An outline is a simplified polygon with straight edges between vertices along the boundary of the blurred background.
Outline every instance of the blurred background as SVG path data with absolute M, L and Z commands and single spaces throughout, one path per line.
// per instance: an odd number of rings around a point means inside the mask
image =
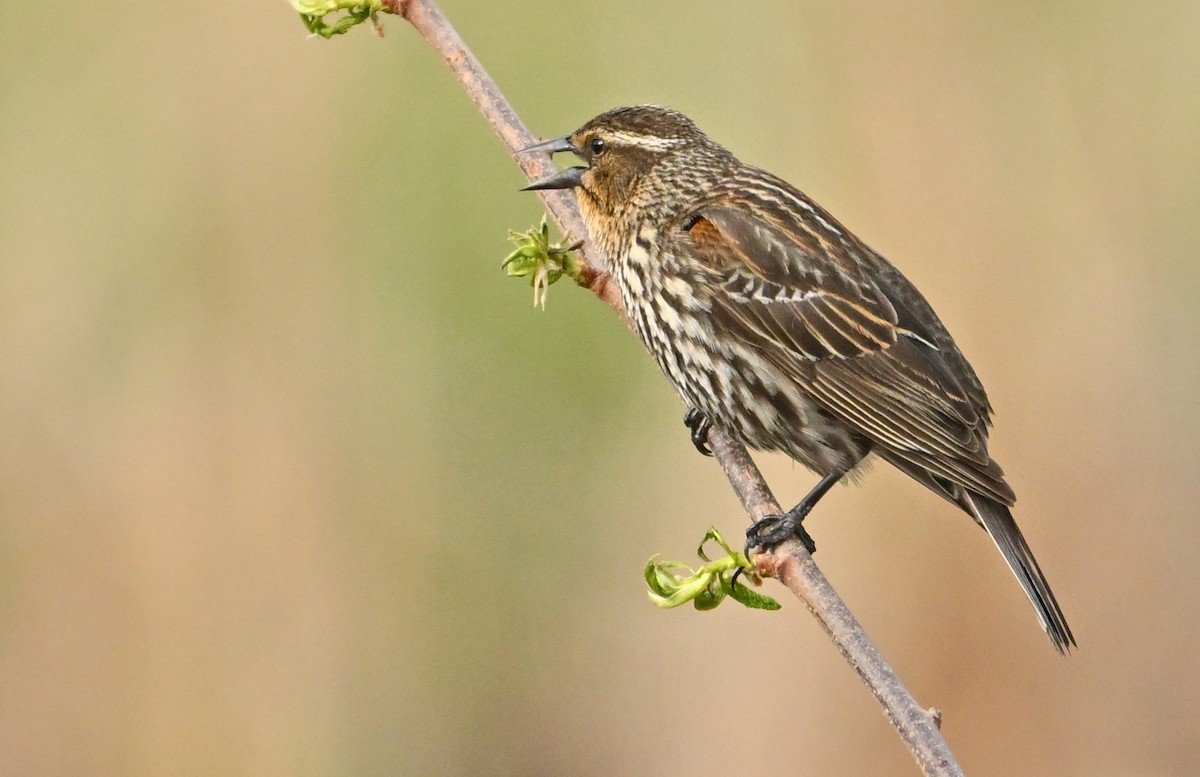
M 747 522 L 714 462 L 695 454 L 680 420 L 683 408 L 634 339 L 596 299 L 566 283 L 552 287 L 546 312 L 532 309 L 529 286 L 501 275 L 506 229 L 532 226 L 542 212 L 517 171 L 436 55 L 399 19 L 328 42 L 309 38 L 287 3 L 136 1 L 102 15 L 84 4 L 8 7 L 0 74 L 0 773 L 7 775 L 727 775 L 746 768 L 778 774 L 917 774 L 916 768 L 871 698 L 801 605 L 784 597 L 783 612 L 655 610 L 642 590 L 641 565 L 655 552 L 686 560 L 710 523 L 736 537 Z M 992 544 L 965 516 L 882 465 L 858 488 L 836 489 L 809 522 L 824 569 L 922 703 L 943 709 L 947 739 L 969 775 L 1191 775 L 1200 772 L 1200 487 L 1197 292 L 1200 288 L 1200 5 L 1196 3 L 808 3 L 445 1 L 444 9 L 538 135 L 559 135 L 612 105 L 657 101 L 680 108 L 736 153 L 793 181 L 899 266 L 926 292 L 984 379 L 999 415 L 992 446 L 1019 494 L 1017 515 L 1080 640 L 1075 656 L 1058 658 Z M 759 457 L 782 502 L 798 500 L 816 477 L 785 459 Z

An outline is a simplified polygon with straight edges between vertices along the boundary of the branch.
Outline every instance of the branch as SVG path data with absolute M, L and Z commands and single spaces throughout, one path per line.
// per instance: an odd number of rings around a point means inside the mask
M 811 555 L 799 540 L 790 540 L 768 553 L 755 554 L 753 561 L 760 575 L 776 578 L 807 606 L 874 696 L 927 777 L 949 777 L 963 774 L 940 731 L 941 713 L 933 714 L 919 705 L 816 564 Z M 709 433 L 709 443 L 722 468 L 746 510 L 755 519 L 782 512 L 779 505 L 744 447 L 715 427 Z
M 771 552 L 754 555 L 754 562 L 761 574 L 777 578 L 799 598 L 815 616 L 840 651 L 875 696 L 926 776 L 933 777 L 963 775 L 939 729 L 939 721 L 916 702 L 800 542 L 788 541 Z M 405 18 L 446 61 L 475 105 L 496 132 L 519 167 L 532 180 L 555 172 L 554 164 L 544 155 L 520 155 L 516 151 L 537 142 L 433 0 L 382 0 L 388 9 Z M 782 510 L 744 447 L 715 425 L 709 433 L 709 444 L 741 502 L 753 520 Z M 618 292 L 604 268 L 604 260 L 591 250 L 579 251 L 584 270 L 581 284 L 596 294 L 629 325 L 629 320 Z M 573 194 L 565 191 L 544 191 L 538 193 L 552 217 L 565 233 L 579 239 L 588 234 Z

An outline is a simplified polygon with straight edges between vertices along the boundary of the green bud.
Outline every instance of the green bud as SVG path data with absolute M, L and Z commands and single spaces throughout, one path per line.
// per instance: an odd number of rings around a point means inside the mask
M 368 20 L 376 21 L 376 14 L 381 12 L 390 13 L 381 0 L 291 0 L 292 6 L 300 15 L 303 23 L 310 33 L 327 39 L 337 35 L 344 34 L 354 27 Z M 332 17 L 341 13 L 345 14 L 328 22 L 327 17 Z M 379 28 L 376 23 L 377 32 Z
M 580 244 L 566 246 L 551 243 L 549 226 L 544 215 L 540 225 L 524 232 L 509 230 L 508 239 L 517 246 L 501 264 L 509 277 L 528 277 L 534 290 L 534 305 L 544 307 L 548 288 L 566 275 L 578 281 L 581 276 L 582 264 L 572 253 Z
M 746 555 L 732 549 L 716 529 L 711 528 L 697 550 L 698 556 L 706 563 L 694 571 L 679 562 L 662 561 L 657 555 L 650 559 L 643 573 L 649 589 L 648 595 L 657 606 L 665 608 L 676 607 L 690 600 L 698 610 L 715 609 L 727 596 L 753 609 L 776 610 L 781 607 L 774 599 L 756 592 L 744 583 L 733 585 L 732 577 L 741 568 L 746 582 L 757 583 L 761 580 L 754 571 Z M 710 561 L 703 547 L 711 540 L 725 551 L 725 556 Z

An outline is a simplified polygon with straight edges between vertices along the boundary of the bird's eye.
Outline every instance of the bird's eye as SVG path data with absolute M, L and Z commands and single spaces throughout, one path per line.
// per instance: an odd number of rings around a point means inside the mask
M 603 152 L 606 147 L 605 141 L 598 137 L 589 140 L 589 149 L 593 155 L 597 155 Z

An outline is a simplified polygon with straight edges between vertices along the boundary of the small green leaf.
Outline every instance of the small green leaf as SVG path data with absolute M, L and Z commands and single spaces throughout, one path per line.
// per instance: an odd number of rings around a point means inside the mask
M 714 542 L 725 552 L 728 557 L 734 558 L 739 561 L 740 566 L 749 567 L 749 559 L 742 553 L 734 550 L 724 539 L 716 527 L 711 527 L 705 535 L 697 551 L 697 555 L 706 562 L 710 561 L 703 547 L 709 542 Z
M 782 607 L 775 599 L 759 593 L 751 587 L 742 582 L 734 585 L 728 580 L 722 580 L 726 589 L 725 593 L 731 598 L 749 608 L 767 610 L 778 610 Z
M 673 581 L 663 570 L 658 561 L 657 563 L 658 555 L 650 559 L 645 568 L 644 573 L 645 580 L 649 588 L 656 594 L 664 598 L 670 596 L 672 590 L 674 586 Z
M 700 611 L 715 609 L 727 595 L 725 587 L 722 583 L 722 578 L 718 575 L 713 575 L 709 579 L 704 591 L 693 600 L 694 607 Z
M 663 597 L 650 593 L 651 600 L 660 608 L 674 608 L 694 599 L 705 591 L 707 587 L 707 576 L 702 575 L 683 579 L 669 596 Z

